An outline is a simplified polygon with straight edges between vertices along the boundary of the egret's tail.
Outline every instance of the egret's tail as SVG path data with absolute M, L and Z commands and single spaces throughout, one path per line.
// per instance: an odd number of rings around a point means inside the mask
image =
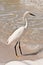
M 9 43 L 7 39 L 7 44 L 5 45 L 9 45 Z
M 9 45 L 11 42 L 10 37 L 9 37 L 6 43 L 6 45 Z

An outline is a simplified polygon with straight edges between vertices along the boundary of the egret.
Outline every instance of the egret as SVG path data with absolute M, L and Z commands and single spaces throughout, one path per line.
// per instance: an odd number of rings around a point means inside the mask
M 27 19 L 24 17 L 28 14 L 29 14 L 33 16 L 36 16 L 28 11 L 26 11 L 23 16 L 23 21 L 26 21 L 26 25 L 24 26 L 22 26 L 12 33 L 10 37 L 9 37 L 7 41 L 7 45 L 11 44 L 15 39 L 17 42 L 15 46 L 14 45 L 16 57 L 17 55 L 17 51 L 16 47 L 19 42 L 19 49 L 22 56 L 22 53 L 20 45 L 20 38 L 23 34 L 23 33 L 27 28 Z

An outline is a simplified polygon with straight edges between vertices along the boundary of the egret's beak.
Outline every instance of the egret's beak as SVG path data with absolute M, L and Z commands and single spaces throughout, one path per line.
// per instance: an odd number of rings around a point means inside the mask
M 31 13 L 29 13 L 30 15 L 35 16 L 35 14 Z

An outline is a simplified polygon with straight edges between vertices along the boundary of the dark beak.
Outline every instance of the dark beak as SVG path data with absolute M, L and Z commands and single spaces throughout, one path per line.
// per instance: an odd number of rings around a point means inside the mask
M 31 13 L 29 13 L 30 15 L 35 16 L 35 14 Z

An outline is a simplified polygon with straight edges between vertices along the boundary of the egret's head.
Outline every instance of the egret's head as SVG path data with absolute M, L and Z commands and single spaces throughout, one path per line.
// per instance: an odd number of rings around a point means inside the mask
M 27 14 L 28 14 L 32 16 L 34 16 L 36 15 L 28 11 L 26 11 L 23 16 L 24 19 Z
M 32 13 L 28 13 L 32 16 L 34 16 L 36 15 Z

